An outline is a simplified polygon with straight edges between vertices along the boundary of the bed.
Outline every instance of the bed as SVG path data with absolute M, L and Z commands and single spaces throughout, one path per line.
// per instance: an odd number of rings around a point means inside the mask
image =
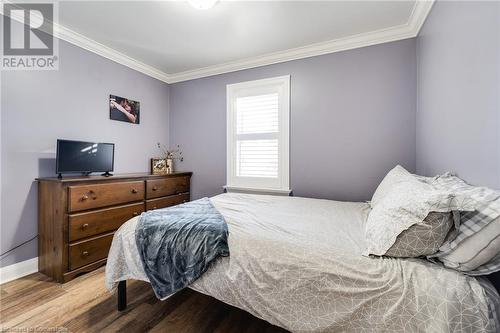
M 491 284 L 485 280 L 473 278 L 418 258 L 404 259 L 362 256 L 365 247 L 364 226 L 371 207 L 366 203 L 342 202 L 307 198 L 225 193 L 209 199 L 228 223 L 230 256 L 218 258 L 202 276 L 192 284 L 190 288 L 242 309 L 273 324 L 295 332 L 495 332 L 499 298 Z M 106 271 L 106 287 L 113 292 L 128 279 L 148 281 L 141 262 L 135 240 L 135 229 L 138 217 L 128 221 L 116 233 L 109 253 Z

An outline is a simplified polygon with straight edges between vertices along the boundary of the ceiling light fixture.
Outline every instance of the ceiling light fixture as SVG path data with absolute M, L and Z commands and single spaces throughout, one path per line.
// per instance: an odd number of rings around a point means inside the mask
M 188 2 L 193 8 L 201 10 L 206 10 L 211 8 L 215 5 L 218 0 L 187 0 Z

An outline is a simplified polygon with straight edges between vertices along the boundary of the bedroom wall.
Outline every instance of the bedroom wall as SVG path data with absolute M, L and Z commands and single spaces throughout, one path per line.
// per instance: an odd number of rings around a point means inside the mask
M 166 84 L 60 40 L 59 47 L 60 66 L 58 71 L 1 72 L 2 99 L 1 104 L 1 232 L 1 253 L 37 235 L 37 185 L 34 179 L 40 176 L 55 176 L 55 144 L 57 138 L 112 142 L 116 143 L 115 158 L 115 169 L 116 173 L 149 171 L 149 158 L 158 155 L 156 142 L 168 143 L 169 105 L 169 90 Z M 109 120 L 108 103 L 109 93 L 141 101 L 140 125 Z M 37 240 L 33 240 L 15 251 L 0 262 L 0 267 L 32 258 L 37 256 Z
M 500 2 L 484 2 L 438 1 L 434 6 L 417 39 L 418 82 L 417 131 L 417 171 L 422 174 L 433 175 L 447 171 L 453 171 L 472 184 L 500 188 Z
M 170 144 L 180 144 L 184 150 L 185 162 L 176 164 L 181 170 L 193 170 L 192 187 L 193 198 L 211 196 L 222 192 L 222 187 L 226 182 L 226 84 L 291 74 L 291 137 L 290 142 L 291 186 L 296 196 L 303 196 L 344 200 L 368 200 L 387 171 L 398 163 L 411 170 L 415 171 L 415 152 L 416 52 L 414 39 L 400 41 L 357 49 L 184 82 L 171 85 L 170 96 Z

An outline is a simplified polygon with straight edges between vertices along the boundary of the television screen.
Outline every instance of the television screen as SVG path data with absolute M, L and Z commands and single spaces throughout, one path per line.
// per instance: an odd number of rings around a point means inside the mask
M 106 172 L 113 171 L 114 163 L 114 144 L 110 143 L 100 143 L 64 140 L 57 140 L 56 173 L 75 173 Z

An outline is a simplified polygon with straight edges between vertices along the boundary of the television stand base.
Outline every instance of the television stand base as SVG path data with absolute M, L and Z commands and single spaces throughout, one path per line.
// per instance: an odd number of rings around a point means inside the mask
M 113 176 L 110 172 L 106 172 L 102 174 L 101 175 L 101 176 L 108 177 Z
M 59 172 L 57 178 L 60 179 L 62 179 L 62 174 L 60 173 Z

